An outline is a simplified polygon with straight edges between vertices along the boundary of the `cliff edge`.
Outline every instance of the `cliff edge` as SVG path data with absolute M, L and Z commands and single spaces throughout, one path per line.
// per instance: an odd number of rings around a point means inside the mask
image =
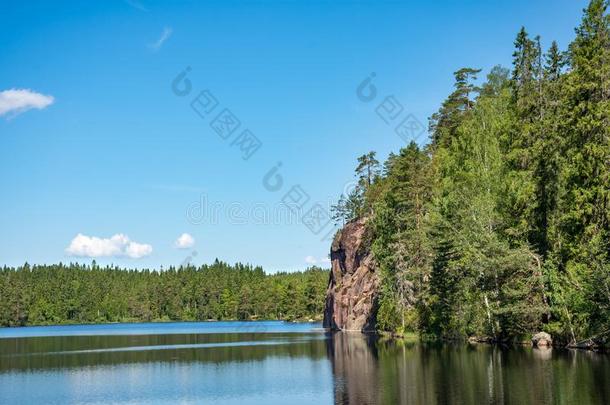
M 359 220 L 347 224 L 336 234 L 331 247 L 331 270 L 325 305 L 323 326 L 332 330 L 359 331 L 375 331 L 377 304 L 377 295 L 379 284 L 379 277 L 375 270 L 366 237 L 365 220 Z

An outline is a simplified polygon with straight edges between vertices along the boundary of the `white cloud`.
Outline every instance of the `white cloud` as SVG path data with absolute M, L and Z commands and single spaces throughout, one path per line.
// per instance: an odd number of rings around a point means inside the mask
M 331 263 L 331 259 L 328 257 L 323 257 L 325 258 L 321 258 L 320 261 L 322 263 L 328 264 Z
M 66 249 L 66 253 L 73 256 L 92 257 L 127 257 L 137 259 L 151 254 L 153 250 L 151 245 L 147 244 L 143 244 L 131 241 L 125 234 L 116 234 L 109 238 L 90 237 L 79 233 L 71 242 Z
M 153 43 L 148 45 L 148 47 L 154 51 L 158 51 L 171 35 L 173 31 L 171 27 L 164 27 L 160 37 L 157 41 Z
M 129 242 L 125 248 L 125 252 L 128 257 L 137 259 L 143 257 L 150 255 L 152 252 L 152 246 L 148 244 L 142 244 L 134 242 Z
M 191 235 L 187 233 L 183 233 L 175 242 L 175 247 L 179 249 L 187 249 L 195 245 L 195 240 Z
M 54 102 L 54 97 L 49 95 L 44 95 L 28 89 L 12 89 L 8 90 L 0 91 L 0 116 L 11 113 L 14 116 L 34 108 L 39 109 L 43 109 L 50 105 Z

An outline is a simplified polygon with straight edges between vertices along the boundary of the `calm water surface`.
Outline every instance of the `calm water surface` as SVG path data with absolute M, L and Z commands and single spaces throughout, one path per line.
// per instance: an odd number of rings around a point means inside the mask
M 207 323 L 164 323 L 41 327 L 0 329 L 0 404 L 57 404 L 74 403 L 103 404 L 120 402 L 138 404 L 176 403 L 261 404 L 602 404 L 610 404 L 610 356 L 585 352 L 517 348 L 503 349 L 481 345 L 434 345 L 418 343 L 385 342 L 357 334 L 327 334 L 315 323 L 296 324 L 279 322 L 211 322 Z

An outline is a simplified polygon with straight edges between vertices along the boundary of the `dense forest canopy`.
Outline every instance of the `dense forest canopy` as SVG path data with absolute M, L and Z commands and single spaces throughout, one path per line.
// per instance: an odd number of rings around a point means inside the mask
M 554 42 L 543 52 L 540 39 L 522 28 L 515 38 L 512 69 L 494 67 L 481 85 L 479 69 L 463 68 L 455 72 L 455 88 L 430 120 L 430 143 L 423 148 L 413 143 L 389 157 L 381 169 L 373 151 L 358 159 L 359 188 L 340 200 L 334 210 L 337 221 L 366 218 L 371 241 L 371 250 L 383 280 L 379 300 L 378 329 L 394 331 L 412 331 L 439 337 L 487 336 L 499 341 L 519 339 L 543 329 L 561 341 L 572 342 L 591 337 L 602 339 L 610 333 L 610 34 L 607 1 L 593 0 L 585 10 L 575 38 L 565 52 Z
M 159 271 L 122 269 L 115 267 L 101 267 L 94 263 L 90 265 L 72 264 L 68 265 L 32 266 L 26 264 L 18 268 L 0 268 L 0 326 L 14 326 L 50 324 L 177 320 L 185 321 L 274 319 L 287 320 L 320 319 L 324 305 L 324 296 L 328 279 L 328 271 L 313 267 L 303 272 L 265 274 L 262 268 L 239 264 L 232 266 L 217 260 L 214 264 L 197 267 L 186 266 Z

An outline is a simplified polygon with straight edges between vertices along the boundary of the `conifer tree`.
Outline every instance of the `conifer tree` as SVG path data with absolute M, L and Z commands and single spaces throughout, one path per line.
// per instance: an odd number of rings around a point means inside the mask
M 558 206 L 558 221 L 552 230 L 553 236 L 552 242 L 557 264 L 558 277 L 562 280 L 562 287 L 558 294 L 566 307 L 564 320 L 570 323 L 577 336 L 593 334 L 608 326 L 610 315 L 609 261 L 610 249 L 610 60 L 610 35 L 607 2 L 603 0 L 592 0 L 584 13 L 581 24 L 576 30 L 576 37 L 569 49 L 570 70 L 567 74 L 563 83 L 562 111 L 560 117 L 562 134 L 565 139 L 564 157 L 560 171 L 562 192 Z

